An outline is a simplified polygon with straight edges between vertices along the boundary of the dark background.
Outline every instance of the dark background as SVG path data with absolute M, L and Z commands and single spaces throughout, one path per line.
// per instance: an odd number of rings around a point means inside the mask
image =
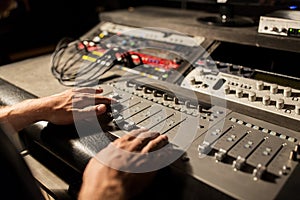
M 84 1 L 74 0 L 18 0 L 18 7 L 12 11 L 7 18 L 0 19 L 0 65 L 6 64 L 28 58 L 52 52 L 59 40 L 65 37 L 77 38 L 87 32 L 99 22 L 99 14 L 102 12 L 144 5 L 180 8 L 199 10 L 203 10 L 211 12 L 218 12 L 218 7 L 213 4 L 204 4 L 186 1 L 187 3 L 183 5 L 182 1 L 178 0 L 102 0 L 88 0 Z M 273 10 L 274 6 L 266 6 L 254 7 L 249 5 L 247 6 L 240 6 L 236 9 L 236 14 L 241 14 L 251 16 L 260 16 Z

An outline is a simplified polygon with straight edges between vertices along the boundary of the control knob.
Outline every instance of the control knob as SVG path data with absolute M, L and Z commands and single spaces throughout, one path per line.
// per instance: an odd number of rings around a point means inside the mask
M 291 97 L 292 91 L 293 90 L 289 87 L 286 87 L 283 92 L 284 97 Z
M 254 169 L 252 174 L 253 178 L 255 181 L 261 178 L 262 178 L 262 177 L 266 170 L 266 167 L 260 164 L 259 163 L 255 169 Z
M 243 97 L 243 90 L 239 88 L 237 89 L 236 90 L 236 97 L 241 98 Z
M 269 105 L 271 100 L 269 95 L 265 95 L 267 96 L 264 96 L 262 101 L 263 105 L 267 106 L 268 105 Z
M 273 84 L 270 86 L 270 90 L 271 94 L 276 94 L 278 90 L 278 85 L 277 84 Z
M 256 99 L 256 93 L 254 92 L 249 92 L 248 99 L 249 101 L 254 102 Z
M 229 85 L 225 85 L 224 88 L 224 90 L 225 94 L 229 94 L 230 92 L 230 86 Z
M 296 106 L 295 104 L 295 113 L 299 115 L 300 115 L 300 104 L 299 102 Z
M 276 108 L 278 109 L 282 109 L 284 106 L 284 100 L 283 99 L 280 99 L 276 100 Z
M 256 84 L 256 89 L 259 90 L 263 90 L 264 86 L 264 82 L 262 81 L 257 81 Z

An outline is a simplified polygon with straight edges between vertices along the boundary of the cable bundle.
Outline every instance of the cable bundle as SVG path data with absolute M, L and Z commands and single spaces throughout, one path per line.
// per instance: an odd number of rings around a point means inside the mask
M 99 44 L 95 44 L 90 41 L 73 40 L 69 38 L 63 38 L 58 44 L 55 50 L 52 55 L 51 62 L 51 71 L 53 75 L 62 85 L 69 86 L 85 86 L 94 84 L 98 82 L 100 77 L 114 66 L 118 61 L 115 55 L 117 53 L 111 49 L 106 49 L 102 48 Z

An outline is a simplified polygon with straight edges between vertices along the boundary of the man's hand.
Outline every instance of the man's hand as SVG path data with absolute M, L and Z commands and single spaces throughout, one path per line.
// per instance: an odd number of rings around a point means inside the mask
M 116 100 L 100 95 L 104 91 L 99 88 L 77 88 L 75 89 L 69 89 L 61 93 L 49 96 L 36 99 L 30 99 L 11 106 L 4 107 L 0 109 L 0 122 L 5 122 L 10 124 L 18 131 L 33 123 L 40 121 L 48 121 L 55 124 L 64 125 L 70 124 L 74 122 L 74 116 L 76 116 L 76 120 L 84 119 L 95 116 L 98 116 L 102 114 L 106 111 L 106 105 L 111 103 Z
M 92 200 L 96 199 L 99 200 L 104 200 L 108 199 L 113 200 L 129 199 L 141 193 L 150 183 L 156 174 L 151 167 L 147 170 L 147 166 L 151 165 L 153 160 L 149 160 L 147 156 L 149 153 L 159 149 L 168 143 L 168 139 L 166 135 L 161 135 L 156 132 L 147 131 L 146 129 L 138 129 L 140 130 L 135 130 L 116 140 L 90 160 L 84 172 L 82 186 L 79 195 L 79 199 L 83 200 L 87 199 Z M 155 158 L 159 161 L 160 157 L 159 155 Z
M 104 91 L 100 88 L 78 88 L 74 89 L 70 89 L 59 94 L 50 96 L 41 100 L 44 101 L 45 113 L 45 120 L 55 124 L 62 124 L 60 125 L 70 124 L 74 122 L 73 116 L 75 115 L 77 120 L 85 119 L 96 115 L 98 116 L 106 112 L 106 105 L 111 103 L 115 101 L 114 99 L 102 96 L 101 93 Z

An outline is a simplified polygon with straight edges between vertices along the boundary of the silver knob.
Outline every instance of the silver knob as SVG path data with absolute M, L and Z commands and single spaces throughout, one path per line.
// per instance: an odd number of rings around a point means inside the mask
M 295 113 L 299 115 L 300 115 L 300 104 L 299 102 L 296 106 L 295 104 Z
M 289 87 L 286 87 L 283 92 L 284 97 L 291 97 L 292 91 L 293 90 Z
M 271 100 L 269 95 L 265 95 L 267 96 L 264 96 L 262 101 L 263 105 L 267 106 L 268 105 L 269 105 Z
M 259 90 L 263 90 L 264 86 L 264 82 L 262 81 L 257 81 L 256 84 L 256 89 Z
M 270 86 L 270 90 L 271 94 L 276 94 L 278 90 L 278 85 L 277 84 L 273 84 Z
M 284 100 L 283 99 L 280 99 L 276 100 L 276 108 L 278 109 L 282 109 L 284 106 Z
M 225 94 L 229 94 L 230 92 L 230 86 L 229 85 L 225 85 L 224 88 L 224 90 Z
M 238 88 L 237 90 L 236 88 L 236 97 L 241 98 L 243 95 L 243 90 Z
M 256 93 L 254 92 L 249 92 L 248 99 L 249 101 L 254 102 L 256 99 Z

